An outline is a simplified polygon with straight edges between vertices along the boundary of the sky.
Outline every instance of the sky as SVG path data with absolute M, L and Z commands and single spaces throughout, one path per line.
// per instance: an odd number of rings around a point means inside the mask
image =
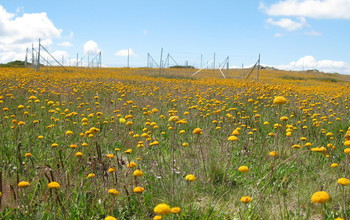
M 315 69 L 331 73 L 350 74 L 350 0 L 200 0 L 179 0 L 175 1 L 145 0 L 102 0 L 98 1 L 66 0 L 55 1 L 39 0 L 0 0 L 0 63 L 6 63 L 13 60 L 25 60 L 26 48 L 38 49 L 38 41 L 40 37 L 42 45 L 59 61 L 67 65 L 76 65 L 77 57 L 83 63 L 91 62 L 101 50 L 102 65 L 107 67 L 125 67 L 129 56 L 129 67 L 147 67 L 148 53 L 154 60 L 152 66 L 159 65 L 163 48 L 162 59 L 164 64 L 169 54 L 169 65 L 183 65 L 187 63 L 196 67 L 207 65 L 212 68 L 215 53 L 215 67 L 219 68 L 229 56 L 229 66 L 233 68 L 250 66 L 256 62 L 261 54 L 261 64 L 285 70 L 308 70 Z M 42 56 L 49 60 L 52 65 L 56 65 L 47 53 L 42 52 Z

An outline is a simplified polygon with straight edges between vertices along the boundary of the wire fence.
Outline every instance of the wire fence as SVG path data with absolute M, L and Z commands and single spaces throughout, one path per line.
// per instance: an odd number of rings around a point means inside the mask
M 67 54 L 50 53 L 41 43 L 39 38 L 39 43 L 37 49 L 35 49 L 33 43 L 31 48 L 26 48 L 25 66 L 34 68 L 39 71 L 41 68 L 56 67 L 61 67 L 64 71 L 68 71 L 67 67 L 86 68 L 117 67 L 131 67 L 135 68 L 140 67 L 145 67 L 150 69 L 154 69 L 153 72 L 161 74 L 164 69 L 181 69 L 192 76 L 194 76 L 202 72 L 211 72 L 214 74 L 221 74 L 221 76 L 225 78 L 230 75 L 230 70 L 238 70 L 242 73 L 237 78 L 247 79 L 255 71 L 257 71 L 257 80 L 259 80 L 260 60 L 260 53 L 257 62 L 255 57 L 250 56 L 250 64 L 246 67 L 242 62 L 241 66 L 232 64 L 232 58 L 237 64 L 237 61 L 240 57 L 236 55 L 232 56 L 226 56 L 214 53 L 213 54 L 205 53 L 200 54 L 181 52 L 175 52 L 166 51 L 162 48 L 159 55 L 154 56 L 149 53 L 147 53 L 145 65 L 139 64 L 134 64 L 130 61 L 129 52 L 124 64 L 102 65 L 102 52 L 94 53 L 87 53 L 80 56 L 77 54 L 75 58 L 65 57 Z M 244 60 L 247 60 L 246 55 Z

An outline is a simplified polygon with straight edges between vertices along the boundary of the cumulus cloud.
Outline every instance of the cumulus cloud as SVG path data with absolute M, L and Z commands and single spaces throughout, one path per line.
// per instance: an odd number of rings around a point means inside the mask
M 274 67 L 279 68 L 277 69 L 292 70 L 299 70 L 297 71 L 316 69 L 320 71 L 332 73 L 337 73 L 350 74 L 350 64 L 342 61 L 326 60 L 317 60 L 315 57 L 311 56 L 305 56 L 295 61 L 288 63 L 290 64 L 284 65 L 275 65 Z
M 28 46 L 35 42 L 41 37 L 43 45 L 48 45 L 52 44 L 52 39 L 60 38 L 62 30 L 58 29 L 48 17 L 45 12 L 39 13 L 25 13 L 20 16 L 13 13 L 8 12 L 4 7 L 0 5 L 0 63 L 2 63 L 17 59 L 23 60 L 25 55 L 25 51 Z
M 277 3 L 267 6 L 262 3 L 259 8 L 266 13 L 271 16 L 290 16 L 307 17 L 321 19 L 350 19 L 350 0 L 285 0 L 283 1 L 278 1 Z
M 91 40 L 90 40 L 86 42 L 83 47 L 84 53 L 89 53 L 96 54 L 100 52 L 101 50 L 98 46 L 96 42 Z
M 56 60 L 62 64 L 62 61 L 66 62 L 69 56 L 69 55 L 67 51 L 59 51 L 61 50 L 57 51 L 51 52 L 51 54 Z M 51 65 L 55 66 L 59 65 L 50 55 L 43 51 L 41 54 L 41 63 L 45 65 Z M 45 63 L 48 62 L 49 62 L 49 64 Z M 30 56 L 29 59 L 31 59 Z
M 307 23 L 305 18 L 298 18 L 297 21 L 295 21 L 289 18 L 283 18 L 279 20 L 276 21 L 271 18 L 270 18 L 266 20 L 269 24 L 277 26 L 287 30 L 288 31 L 295 31 L 304 27 L 307 26 Z
M 136 56 L 134 57 L 139 56 L 133 51 L 134 50 L 130 48 L 128 49 L 122 49 L 116 52 L 115 54 L 116 56 L 120 56 L 124 57 L 128 56 L 129 53 L 129 56 Z
M 61 59 L 63 57 L 68 58 L 69 55 L 67 51 L 55 51 L 51 54 L 57 59 Z

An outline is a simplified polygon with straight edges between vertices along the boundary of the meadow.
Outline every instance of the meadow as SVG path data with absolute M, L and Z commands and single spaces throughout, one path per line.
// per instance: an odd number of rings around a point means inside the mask
M 192 77 L 193 70 L 175 69 L 158 72 L 148 68 L 122 69 L 74 69 L 70 72 L 62 72 L 59 68 L 44 69 L 40 72 L 22 68 L 0 68 L 0 219 L 211 219 L 350 219 L 350 213 L 350 114 L 349 110 L 350 76 L 309 71 L 299 72 L 272 70 L 261 70 L 259 83 L 253 74 L 248 80 L 241 80 L 242 70 L 230 70 L 227 79 L 223 79 L 218 71 L 206 70 Z

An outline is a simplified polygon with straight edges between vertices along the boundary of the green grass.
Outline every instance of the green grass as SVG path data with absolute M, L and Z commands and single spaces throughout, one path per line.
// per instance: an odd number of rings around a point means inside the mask
M 350 178 L 349 155 L 344 153 L 344 136 L 348 128 L 349 114 L 346 87 L 333 88 L 333 81 L 327 78 L 321 80 L 334 89 L 338 89 L 338 94 L 286 89 L 283 83 L 298 85 L 297 80 L 305 80 L 294 76 L 285 76 L 281 85 L 216 79 L 216 81 L 191 78 L 172 74 L 161 77 L 130 74 L 129 70 L 93 70 L 73 74 L 42 72 L 37 73 L 26 70 L 9 69 L 1 75 L 0 94 L 0 144 L 0 166 L 2 173 L 0 219 L 103 219 L 109 215 L 122 219 L 152 219 L 156 214 L 153 209 L 158 203 L 165 203 L 172 207 L 181 207 L 181 213 L 164 215 L 163 219 L 331 219 L 338 217 L 349 218 L 349 186 L 340 186 L 336 180 L 341 177 Z M 310 201 L 312 194 L 321 190 L 328 192 L 332 198 L 325 205 L 315 204 Z M 283 95 L 290 101 L 281 107 L 272 104 L 275 95 Z M 239 128 L 238 141 L 227 141 L 233 130 Z M 55 180 L 62 186 L 58 189 L 48 189 L 47 184 Z M 19 181 L 29 181 L 31 186 L 22 189 L 17 186 Z M 310 148 L 325 146 L 328 152 L 312 152 Z M 252 202 L 245 204 L 240 201 L 241 196 L 251 196 Z M 145 191 L 139 194 L 132 191 L 135 186 L 144 186 Z M 136 168 L 142 170 L 145 176 L 139 177 L 132 176 Z M 196 175 L 197 181 L 189 182 L 185 178 L 189 174 Z M 249 172 L 243 173 L 237 170 L 242 165 L 249 166 Z M 181 123 L 168 120 L 173 115 L 177 115 Z M 120 192 L 117 196 L 107 193 L 112 188 Z M 91 127 L 95 127 L 100 130 L 89 137 Z M 202 134 L 192 134 L 194 128 L 202 128 Z M 138 163 L 135 168 L 126 167 L 131 161 Z M 278 151 L 278 157 L 268 156 L 271 151 Z M 117 168 L 113 174 L 106 171 L 111 167 Z M 119 118 L 125 118 L 130 124 L 119 122 Z M 329 166 L 335 162 L 340 164 L 335 169 Z M 280 121 L 281 116 L 288 116 L 288 121 Z M 295 144 L 302 145 L 301 149 L 291 148 Z M 292 136 L 286 136 L 288 128 L 292 130 Z M 96 177 L 86 178 L 89 173 L 94 173 Z M 83 152 L 83 157 L 74 156 L 78 152 Z M 318 88 L 314 81 L 310 79 L 309 83 Z M 66 135 L 67 130 L 73 131 L 73 135 Z M 31 153 L 33 157 L 23 157 L 27 153 Z M 106 154 L 114 154 L 114 158 L 108 158 Z M 304 146 L 306 142 L 312 143 L 311 147 Z M 130 154 L 124 152 L 129 149 L 133 149 Z M 158 140 L 158 145 L 150 145 Z M 59 147 L 51 147 L 56 142 Z M 334 150 L 328 144 L 335 145 Z M 303 142 L 300 137 L 307 137 Z M 334 134 L 327 136 L 328 131 Z

